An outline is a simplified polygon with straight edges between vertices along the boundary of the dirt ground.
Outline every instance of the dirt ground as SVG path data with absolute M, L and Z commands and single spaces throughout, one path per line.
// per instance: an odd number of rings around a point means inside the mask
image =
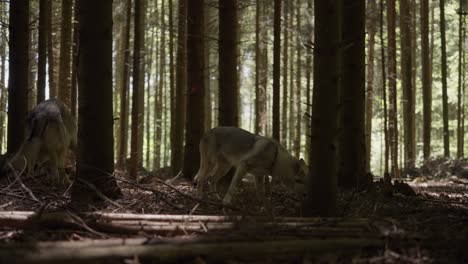
M 231 263 L 313 263 L 317 262 L 350 263 L 468 263 L 468 177 L 464 174 L 468 168 L 466 161 L 437 160 L 429 162 L 410 177 L 403 180 L 414 190 L 415 194 L 404 188 L 396 188 L 388 190 L 384 183 L 377 181 L 371 190 L 356 192 L 340 192 L 339 197 L 339 216 L 345 219 L 358 218 L 369 218 L 369 223 L 385 221 L 386 225 L 373 225 L 374 234 L 385 242 L 383 247 L 368 247 L 351 253 L 338 250 L 324 255 L 279 256 L 266 256 L 260 260 L 236 259 L 228 259 L 220 262 Z M 179 181 L 169 185 L 164 182 L 168 177 L 168 170 L 164 169 L 154 173 L 141 175 L 145 177 L 139 184 L 127 183 L 124 174 L 120 173 L 116 175 L 124 195 L 113 203 L 105 202 L 96 206 L 95 210 L 102 212 L 143 214 L 206 215 L 253 215 L 269 217 L 274 216 L 301 216 L 301 208 L 304 195 L 292 193 L 280 188 L 274 188 L 272 202 L 273 206 L 272 213 L 267 212 L 257 200 L 252 185 L 245 183 L 240 194 L 236 198 L 235 208 L 223 208 L 219 199 L 212 197 L 200 197 L 191 182 Z M 21 188 L 20 184 L 8 182 L 5 178 L 0 181 L 0 211 L 52 211 L 66 208 L 70 199 L 68 186 L 55 187 L 43 183 L 41 176 L 22 180 L 27 188 Z M 32 240 L 39 241 L 85 240 L 97 236 L 86 230 L 60 229 L 49 229 L 37 230 L 33 233 L 0 226 L 0 246 Z M 192 263 L 207 263 L 206 259 L 198 257 L 187 262 Z M 301 230 L 290 230 L 288 234 L 294 236 L 301 236 Z M 199 233 L 187 233 L 183 236 L 205 236 Z M 117 263 L 139 263 L 127 260 Z M 32 198 L 27 189 L 31 191 L 38 201 Z M 120 234 L 113 234 L 112 237 L 125 237 Z M 139 234 L 150 239 L 150 234 Z M 176 237 L 180 235 L 174 233 L 167 236 Z

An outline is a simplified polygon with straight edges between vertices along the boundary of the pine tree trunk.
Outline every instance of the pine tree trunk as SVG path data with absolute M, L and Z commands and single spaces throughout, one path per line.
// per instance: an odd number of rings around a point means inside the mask
M 171 162 L 172 172 L 175 176 L 182 168 L 183 158 L 183 146 L 185 126 L 185 114 L 186 98 L 185 93 L 187 82 L 187 67 L 186 69 L 187 62 L 186 51 L 187 39 L 186 33 L 187 19 L 186 21 L 187 13 L 187 0 L 178 0 L 178 28 L 176 64 L 176 80 L 175 87 L 176 91 L 175 98 L 175 124 L 171 131 L 172 141 Z
M 78 88 L 78 84 L 77 80 L 78 76 L 78 62 L 79 40 L 79 24 L 78 19 L 79 13 L 78 6 L 76 3 L 74 7 L 73 30 L 73 35 L 72 62 L 71 87 L 71 108 L 72 115 L 76 117 L 77 111 Z M 79 0 L 75 0 L 75 2 Z
M 238 105 L 239 103 L 238 96 L 239 94 L 237 65 L 238 55 L 238 48 L 237 44 L 238 40 L 238 27 L 237 0 L 221 0 L 219 3 L 219 81 L 222 85 L 219 90 L 219 126 L 239 126 L 239 120 Z
M 296 120 L 294 150 L 296 157 L 299 157 L 301 152 L 301 144 L 302 130 L 301 132 L 302 121 L 301 96 L 302 84 L 301 86 L 302 70 L 302 51 L 301 18 L 302 14 L 301 13 L 301 1 L 297 0 L 296 7 L 296 39 L 297 51 L 296 82 Z
M 312 65 L 312 57 L 313 55 L 311 47 L 313 42 L 314 29 L 313 28 L 313 22 L 311 21 L 309 26 L 311 30 L 307 33 L 311 36 L 308 38 L 307 45 L 306 74 L 306 116 L 307 114 L 306 121 L 311 117 L 311 108 L 312 110 L 311 103 L 312 89 L 311 85 Z M 305 155 L 306 159 L 304 160 L 309 160 L 310 147 L 311 143 L 310 126 L 310 122 L 305 126 L 307 133 L 305 133 L 306 139 Z M 307 5 L 308 13 L 309 11 L 312 17 L 314 11 L 313 8 L 313 0 L 308 0 Z
M 431 154 L 431 148 L 432 110 L 432 92 L 431 73 L 431 69 L 429 45 L 429 0 L 421 0 L 421 48 L 422 80 L 423 102 L 423 154 L 425 161 L 429 158 Z
M 170 139 L 170 146 L 165 148 L 168 150 L 171 148 L 171 150 L 174 143 L 174 139 L 172 136 L 172 132 L 174 128 L 176 123 L 175 118 L 176 114 L 175 113 L 175 105 L 176 101 L 175 97 L 176 93 L 175 86 L 175 78 L 174 47 L 175 44 L 174 39 L 174 16 L 173 11 L 174 7 L 173 0 L 169 0 L 168 4 L 169 6 L 169 64 L 169 69 L 170 103 L 171 101 L 170 110 L 170 117 L 171 115 L 169 135 Z
M 3 154 L 4 148 L 4 143 L 3 145 L 5 134 L 5 125 L 6 103 L 8 95 L 7 94 L 7 88 L 5 84 L 6 82 L 6 55 L 7 57 L 6 50 L 6 46 L 7 44 L 5 40 L 8 38 L 6 38 L 7 32 L 6 34 L 6 29 L 2 28 L 0 31 L 0 34 L 2 41 L 0 41 L 0 65 L 1 63 L 0 70 L 0 90 L 1 94 L 0 99 L 0 150 Z M 7 10 L 1 5 L 6 5 L 6 3 L 0 3 L 1 8 L 0 11 Z M 3 16 L 2 21 L 3 23 Z
M 112 199 L 122 195 L 113 176 L 114 166 L 113 143 L 112 79 L 112 32 L 112 0 L 106 0 L 97 1 L 82 0 L 78 1 L 80 30 L 79 79 L 79 111 L 78 130 L 79 140 L 77 166 L 77 177 L 91 183 L 106 196 Z M 72 186 L 72 203 L 86 205 L 101 198 L 95 192 L 78 180 Z
M 187 17 L 187 71 L 188 75 L 187 108 L 187 114 L 185 140 L 184 161 L 183 174 L 192 180 L 199 166 L 200 159 L 198 147 L 201 139 L 204 133 L 204 80 L 203 76 L 204 70 L 204 26 L 204 0 L 188 0 Z
M 444 157 L 450 157 L 450 147 L 449 140 L 450 136 L 449 131 L 448 101 L 447 86 L 447 62 L 446 47 L 445 12 L 445 7 L 444 0 L 439 0 L 440 14 L 441 53 L 441 70 L 442 92 L 442 103 L 443 111 L 442 115 L 443 119 L 443 139 L 444 153 Z
M 398 155 L 398 122 L 397 113 L 398 115 L 396 80 L 396 19 L 395 0 L 387 0 L 387 17 L 388 39 L 388 45 L 387 49 L 388 55 L 388 69 L 389 97 L 390 103 L 389 116 L 390 120 L 389 129 L 389 140 L 391 143 L 391 152 L 392 168 L 393 174 L 395 178 L 399 178 Z
M 388 116 L 387 97 L 387 86 L 386 61 L 384 31 L 384 1 L 386 0 L 381 0 L 380 3 L 380 38 L 382 69 L 381 67 L 382 75 L 382 95 L 383 99 L 384 129 L 384 177 L 389 176 L 389 153 L 390 149 L 389 142 Z
M 280 95 L 280 63 L 281 41 L 281 0 L 274 0 L 274 28 L 273 59 L 273 87 L 272 118 L 273 128 L 272 126 L 273 134 L 273 138 L 280 142 L 280 101 L 279 103 Z
M 340 52 L 339 44 L 341 41 L 340 35 L 341 13 L 342 0 L 337 0 L 327 1 L 323 0 L 315 2 L 314 63 L 314 82 L 313 105 L 311 124 L 311 134 L 312 136 L 309 163 L 310 168 L 309 175 L 309 181 L 307 197 L 304 203 L 304 211 L 306 216 L 315 215 L 327 216 L 336 214 L 337 188 L 336 160 L 337 150 L 336 142 L 338 110 L 338 97 L 340 84 L 338 76 L 340 76 Z
M 46 0 L 47 4 L 48 16 L 46 17 L 47 47 L 47 55 L 48 69 L 49 91 L 49 98 L 53 98 L 57 97 L 57 85 L 56 81 L 54 48 L 54 37 L 52 24 L 53 12 L 53 0 Z
M 288 141 L 287 139 L 289 149 L 293 154 L 294 147 L 293 142 L 294 144 L 295 133 L 294 135 L 295 120 L 294 101 L 295 103 L 294 93 L 295 89 L 294 88 L 294 60 L 295 55 L 293 43 L 293 32 L 292 30 L 290 35 L 289 33 L 289 44 L 288 48 L 290 49 L 289 54 L 289 68 L 287 67 L 289 71 L 289 85 L 286 87 L 289 87 L 289 95 L 288 102 L 289 110 L 288 108 L 289 116 L 287 128 L 289 133 Z M 290 12 L 288 17 L 289 21 L 289 26 L 288 30 L 294 28 L 293 21 L 294 15 L 294 0 L 289 0 L 288 12 Z
M 458 54 L 458 80 L 457 103 L 457 158 L 460 159 L 464 156 L 464 132 L 463 115 L 464 117 L 463 91 L 464 81 L 463 77 L 464 73 L 463 64 L 463 60 L 465 55 L 463 46 L 464 34 L 464 16 L 467 15 L 463 13 L 467 7 L 464 7 L 463 3 L 464 2 L 460 1 L 459 10 L 459 33 Z
M 25 120 L 28 109 L 28 80 L 29 58 L 29 0 L 18 0 L 10 2 L 9 33 L 9 61 L 8 72 L 9 76 L 8 81 L 8 132 L 7 149 L 10 154 L 18 149 L 22 142 L 25 129 Z
M 143 22 L 144 10 L 144 0 L 135 0 L 134 5 L 135 14 L 134 17 L 134 38 L 133 73 L 132 81 L 133 86 L 132 95 L 132 110 L 131 117 L 132 115 L 131 134 L 131 146 L 129 175 L 132 180 L 137 180 L 137 173 L 138 169 L 141 164 L 141 153 L 142 151 L 140 143 L 140 133 L 142 133 L 142 113 L 140 113 L 141 105 L 145 102 L 141 101 L 142 96 L 139 94 L 143 92 L 141 82 L 142 79 L 140 75 L 143 74 L 142 68 L 143 60 L 144 34 L 143 28 L 144 28 Z
M 366 163 L 366 172 L 371 172 L 370 164 L 371 162 L 371 151 L 372 127 L 373 109 L 374 87 L 374 68 L 375 46 L 376 23 L 377 21 L 376 16 L 377 10 L 375 1 L 369 1 L 368 4 L 367 14 L 368 18 L 367 24 L 368 42 L 367 52 L 368 54 L 367 69 L 367 73 L 366 106 L 365 129 L 366 143 L 365 141 L 366 149 L 366 153 L 365 157 Z
M 211 25 L 213 21 L 217 21 L 217 19 L 212 19 L 213 13 L 213 8 L 209 5 L 205 5 L 205 17 L 204 24 L 206 37 L 205 40 L 205 49 L 204 53 L 205 67 L 204 79 L 205 83 L 205 95 L 204 99 L 205 109 L 205 131 L 211 128 L 214 115 L 213 110 L 211 97 L 212 93 L 211 80 L 211 71 L 212 63 L 210 59 L 210 51 L 212 50 L 213 40 L 217 38 L 217 37 L 213 31 Z
M 369 183 L 366 178 L 365 161 L 365 72 L 365 0 L 350 0 L 344 2 L 342 23 L 342 34 L 344 46 L 343 52 L 341 93 L 343 100 L 343 105 L 342 124 L 343 130 L 341 138 L 340 152 L 342 165 L 338 181 L 339 185 L 344 188 L 361 188 Z
M 49 16 L 47 6 L 47 0 L 39 0 L 39 15 L 38 50 L 38 60 L 37 83 L 37 104 L 45 100 L 46 75 L 47 41 L 47 29 L 46 24 L 47 16 Z
M 285 0 L 283 7 L 283 19 L 284 23 L 283 30 L 283 54 L 282 61 L 283 69 L 282 67 L 283 72 L 282 77 L 282 89 L 283 89 L 281 110 L 282 114 L 281 131 L 281 141 L 284 146 L 286 146 L 288 141 L 288 130 L 289 132 L 288 126 L 289 122 L 288 121 L 288 64 L 289 52 L 289 18 L 288 20 L 289 12 L 289 8 L 290 2 Z
M 127 157 L 128 139 L 128 125 L 129 121 L 128 112 L 128 106 L 130 70 L 130 38 L 131 16 L 132 5 L 131 4 L 131 0 L 127 0 L 125 8 L 126 10 L 124 30 L 123 39 L 123 43 L 122 52 L 124 53 L 124 57 L 122 63 L 122 72 L 119 74 L 121 86 L 119 87 L 120 97 L 120 113 L 119 126 L 120 130 L 119 135 L 119 139 L 120 143 L 118 145 L 121 147 L 118 149 L 117 166 L 118 168 L 122 168 L 126 165 L 125 162 Z
M 59 91 L 58 98 L 63 102 L 69 107 L 71 106 L 71 88 L 70 84 L 71 76 L 71 54 L 72 32 L 72 0 L 62 0 L 61 28 L 60 41 L 60 54 L 59 77 L 58 83 Z

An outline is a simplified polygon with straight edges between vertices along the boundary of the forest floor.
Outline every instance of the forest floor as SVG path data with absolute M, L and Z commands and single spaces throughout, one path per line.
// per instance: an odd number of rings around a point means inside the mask
M 164 181 L 169 178 L 168 169 L 141 174 L 146 177 L 137 184 L 125 181 L 123 174 L 116 174 L 124 196 L 113 202 L 108 201 L 96 206 L 93 211 L 111 213 L 118 216 L 127 214 L 248 216 L 256 220 L 245 222 L 233 219 L 234 224 L 228 228 L 221 221 L 219 225 L 198 221 L 193 229 L 183 228 L 181 223 L 162 232 L 142 228 L 133 232 L 126 229 L 103 229 L 85 222 L 79 225 L 42 224 L 32 229 L 23 225 L 19 228 L 0 216 L 0 263 L 8 263 L 20 253 L 10 253 L 26 244 L 68 241 L 74 242 L 124 238 L 142 238 L 139 244 L 152 245 L 169 244 L 182 241 L 191 249 L 179 257 L 161 258 L 176 263 L 308 263 L 322 262 L 345 263 L 468 263 L 468 162 L 440 159 L 426 163 L 421 169 L 407 173 L 413 176 L 403 179 L 411 188 L 403 184 L 397 184 L 389 189 L 381 180 L 370 190 L 359 192 L 343 192 L 339 194 L 339 218 L 315 220 L 306 225 L 297 225 L 301 213 L 301 207 L 304 195 L 277 188 L 273 189 L 272 212 L 267 212 L 257 200 L 252 185 L 243 184 L 242 192 L 237 196 L 235 208 L 224 208 L 216 198 L 199 197 L 192 183 L 181 181 L 168 184 Z M 44 184 L 40 178 L 23 179 L 24 187 L 17 183 L 11 184 L 4 179 L 0 184 L 0 212 L 20 211 L 51 212 L 66 209 L 73 211 L 68 205 L 70 200 L 68 186 L 56 187 Z M 123 258 L 116 254 L 112 261 L 86 263 L 146 263 L 144 258 L 129 257 Z M 209 241 L 215 251 L 209 251 L 205 248 L 197 249 L 195 244 Z M 219 247 L 224 243 L 235 241 L 241 244 L 229 244 L 227 248 Z M 175 220 L 168 216 L 167 226 L 173 226 Z M 274 226 L 265 226 L 264 222 L 274 222 L 279 219 Z M 303 245 L 301 241 L 314 241 L 318 243 Z M 87 221 L 84 216 L 80 221 Z

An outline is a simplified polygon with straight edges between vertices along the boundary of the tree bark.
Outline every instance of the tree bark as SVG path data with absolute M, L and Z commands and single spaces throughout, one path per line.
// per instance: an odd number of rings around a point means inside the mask
M 432 108 L 432 94 L 431 71 L 430 55 L 429 44 L 429 0 L 421 0 L 421 48 L 422 80 L 423 102 L 423 154 L 425 161 L 429 158 L 431 154 L 431 150 Z
M 71 66 L 71 72 L 72 70 L 71 77 L 71 106 L 70 108 L 72 115 L 76 117 L 77 113 L 78 86 L 78 80 L 77 82 L 78 74 L 78 63 L 79 41 L 79 24 L 78 20 L 79 11 L 76 2 L 74 7 L 73 22 L 73 36 Z M 74 0 L 77 1 L 79 0 Z
M 37 104 L 45 100 L 46 75 L 47 43 L 47 29 L 46 25 L 47 17 L 49 16 L 47 6 L 47 0 L 39 0 L 39 15 L 38 50 L 38 60 L 37 83 Z
M 371 155 L 372 129 L 374 89 L 374 68 L 375 46 L 375 41 L 377 17 L 376 1 L 369 1 L 368 4 L 367 14 L 368 18 L 367 22 L 368 42 L 367 51 L 368 55 L 367 59 L 367 76 L 366 103 L 365 132 L 366 142 L 365 140 L 366 152 L 365 158 L 366 164 L 366 172 L 371 173 Z
M 199 165 L 200 160 L 200 156 L 198 148 L 200 140 L 204 133 L 204 68 L 204 26 L 204 0 L 188 0 L 187 17 L 187 67 L 188 76 L 187 95 L 187 112 L 185 140 L 184 161 L 183 174 L 190 179 L 194 177 Z
M 72 0 L 62 0 L 61 28 L 60 49 L 59 81 L 59 91 L 58 98 L 63 102 L 69 107 L 71 106 L 71 88 L 70 84 L 71 78 L 71 54 L 72 32 Z
M 463 5 L 463 1 L 460 1 L 459 8 L 459 31 L 458 56 L 458 80 L 457 103 L 457 158 L 460 159 L 464 157 L 464 107 L 464 78 L 465 71 L 463 62 L 465 57 L 465 52 L 463 47 L 464 35 L 464 24 L 465 24 L 464 20 L 468 10 L 468 4 Z
M 444 153 L 444 157 L 450 157 L 450 147 L 449 140 L 450 136 L 449 131 L 448 101 L 447 86 L 447 66 L 446 43 L 446 37 L 445 22 L 446 24 L 445 15 L 445 7 L 444 0 L 439 0 L 440 16 L 440 31 L 441 37 L 440 35 L 441 45 L 441 70 L 442 92 L 442 105 L 443 111 L 442 115 L 443 119 L 443 139 Z
M 272 105 L 273 125 L 273 138 L 280 142 L 280 101 L 279 103 L 280 96 L 280 69 L 281 35 L 281 0 L 274 0 L 274 28 L 273 59 L 273 100 Z
M 302 33 L 301 28 L 302 30 L 301 18 L 302 14 L 301 13 L 302 8 L 300 0 L 297 0 L 296 5 L 296 39 L 297 51 L 296 82 L 296 121 L 294 143 L 295 148 L 294 149 L 295 156 L 299 157 L 301 153 L 302 124 L 302 119 L 301 98 L 302 82 L 301 84 L 302 72 Z
M 9 64 L 8 71 L 9 75 L 8 82 L 8 129 L 7 152 L 12 153 L 19 148 L 24 139 L 23 136 L 25 132 L 25 120 L 28 109 L 28 80 L 29 58 L 29 0 L 18 0 L 10 2 L 9 33 Z
M 95 1 L 89 0 L 78 0 L 80 30 L 79 83 L 80 94 L 79 101 L 78 140 L 77 177 L 94 185 L 101 193 L 110 198 L 115 198 L 122 195 L 113 176 L 114 166 L 113 141 L 112 81 L 112 0 Z M 72 203 L 86 205 L 95 200 L 101 199 L 95 192 L 78 180 L 72 185 Z
M 239 100 L 239 89 L 238 84 L 239 84 L 237 68 L 238 54 L 238 5 L 237 0 L 220 0 L 219 3 L 219 81 L 222 85 L 219 88 L 219 126 L 233 126 L 237 127 L 239 124 L 239 112 L 238 108 Z
M 307 195 L 304 205 L 304 211 L 306 216 L 317 214 L 323 216 L 336 214 L 337 190 L 336 158 L 337 152 L 336 140 L 337 134 L 338 102 L 338 98 L 340 83 L 340 43 L 341 41 L 340 32 L 342 1 L 338 0 L 327 1 L 323 0 L 315 2 L 315 28 L 314 37 L 315 41 L 314 50 L 314 87 L 311 126 L 311 145 L 309 161 L 310 170 L 309 173 L 309 182 Z
M 171 163 L 172 171 L 175 176 L 182 168 L 183 160 L 183 147 L 185 124 L 185 115 L 186 111 L 185 109 L 186 101 L 185 90 L 187 83 L 187 70 L 186 66 L 187 62 L 186 50 L 187 44 L 186 35 L 187 19 L 186 21 L 187 11 L 187 0 L 178 0 L 178 29 L 176 63 L 176 80 L 175 87 L 176 91 L 175 96 L 175 112 L 173 113 L 175 116 L 175 125 L 171 132 L 172 139 Z
M 281 141 L 284 146 L 286 146 L 288 141 L 288 131 L 289 133 L 288 124 L 289 126 L 288 117 L 288 72 L 289 47 L 289 18 L 288 20 L 289 14 L 289 9 L 290 1 L 285 1 L 283 8 L 283 19 L 284 23 L 283 30 L 283 53 L 282 62 L 283 66 L 282 71 L 283 69 L 282 78 L 282 89 L 283 89 L 281 110 L 282 114 L 281 131 Z
M 384 129 L 384 177 L 389 177 L 389 153 L 390 149 L 389 142 L 388 116 L 387 97 L 387 81 L 386 66 L 387 68 L 386 61 L 385 47 L 384 30 L 384 0 L 380 0 L 380 29 L 381 57 L 382 65 L 381 69 L 382 73 L 382 95 L 383 99 Z
M 55 63 L 54 48 L 54 42 L 52 22 L 53 14 L 53 0 L 47 0 L 47 9 L 49 14 L 46 18 L 47 44 L 47 53 L 48 69 L 49 91 L 49 98 L 57 98 L 57 87 Z

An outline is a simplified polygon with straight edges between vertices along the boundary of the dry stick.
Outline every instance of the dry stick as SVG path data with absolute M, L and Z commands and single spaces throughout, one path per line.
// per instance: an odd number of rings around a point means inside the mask
M 42 204 L 42 202 L 32 199 L 28 197 L 19 195 L 6 192 L 0 191 L 0 195 L 1 194 L 17 198 L 27 200 L 34 202 L 36 202 Z

